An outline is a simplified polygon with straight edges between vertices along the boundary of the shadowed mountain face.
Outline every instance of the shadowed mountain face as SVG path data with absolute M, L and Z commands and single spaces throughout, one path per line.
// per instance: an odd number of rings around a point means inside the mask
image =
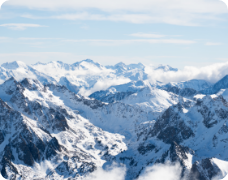
M 0 86 L 0 171 L 2 176 L 7 179 L 18 180 L 43 179 L 52 180 L 75 179 L 80 180 L 102 167 L 107 167 L 113 163 L 126 166 L 126 180 L 133 180 L 142 175 L 147 167 L 168 162 L 174 163 L 179 162 L 181 166 L 182 176 L 187 180 L 212 180 L 217 176 L 223 178 L 228 171 L 223 165 L 227 163 L 228 156 L 226 152 L 228 147 L 228 112 L 226 76 L 214 85 L 202 80 L 192 80 L 184 82 L 173 82 L 166 84 L 160 82 L 152 83 L 148 80 L 144 70 L 145 66 L 141 64 L 126 65 L 122 63 L 112 66 L 105 67 L 90 60 L 86 60 L 71 65 L 60 62 L 53 62 L 46 64 L 39 63 L 31 67 L 19 62 L 3 64 L 0 69 L 2 73 L 0 79 L 5 80 Z M 112 77 L 124 76 L 130 81 L 115 85 L 109 86 L 103 90 L 92 93 L 89 97 L 85 97 L 80 94 L 81 88 L 87 89 L 94 88 L 95 83 L 105 78 L 101 71 Z M 176 71 L 175 69 L 167 66 L 161 67 L 157 71 Z M 51 70 L 47 74 L 37 71 L 42 68 Z M 90 74 L 82 74 L 89 71 L 93 68 L 94 72 Z M 51 76 L 53 69 L 60 72 Z
M 212 86 L 201 91 L 203 94 L 215 94 L 221 90 L 222 89 L 227 89 L 228 87 L 228 75 L 227 75 L 224 77 Z

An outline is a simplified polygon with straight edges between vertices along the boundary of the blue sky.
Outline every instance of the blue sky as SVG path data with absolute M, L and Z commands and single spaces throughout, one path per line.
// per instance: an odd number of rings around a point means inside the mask
M 114 1 L 108 0 L 85 0 L 81 1 L 73 0 L 41 0 L 37 1 L 33 0 L 7 0 L 2 6 L 0 13 L 0 63 L 18 60 L 31 64 L 38 62 L 60 61 L 71 63 L 89 58 L 94 60 L 104 65 L 111 64 L 115 64 L 121 61 L 127 64 L 141 62 L 147 64 L 168 64 L 174 67 L 181 68 L 185 66 L 191 66 L 200 67 L 219 62 L 228 62 L 228 38 L 227 34 L 228 30 L 228 10 L 226 6 L 222 1 L 216 0 L 136 0 L 118 0 Z

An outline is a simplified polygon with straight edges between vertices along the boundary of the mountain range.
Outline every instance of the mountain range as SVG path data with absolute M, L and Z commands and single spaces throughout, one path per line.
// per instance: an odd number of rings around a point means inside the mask
M 112 66 L 103 66 L 91 60 L 87 59 L 70 65 L 62 62 L 38 63 L 29 66 L 22 62 L 5 63 L 0 66 L 0 169 L 2 178 L 14 180 L 44 180 L 83 179 L 89 176 L 100 168 L 107 168 L 111 163 L 126 167 L 126 173 L 125 180 L 135 180 L 143 174 L 147 168 L 159 164 L 179 162 L 181 166 L 181 178 L 188 180 L 212 180 L 225 178 L 228 172 L 228 155 L 226 154 L 228 146 L 228 75 L 214 84 L 201 79 L 195 79 L 179 82 L 164 83 L 157 80 L 150 80 L 148 73 L 148 67 L 153 73 L 168 72 L 178 73 L 178 69 L 163 65 L 149 67 L 140 63 L 127 65 L 122 62 Z

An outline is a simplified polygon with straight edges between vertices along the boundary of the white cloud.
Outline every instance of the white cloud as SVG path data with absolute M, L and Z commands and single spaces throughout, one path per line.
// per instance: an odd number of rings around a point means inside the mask
M 37 41 L 42 40 L 65 40 L 62 38 L 32 38 L 20 37 L 22 38 L 18 38 L 18 40 L 25 41 L 36 41 L 39 40 Z
M 166 23 L 171 24 L 191 26 L 202 25 L 202 21 L 209 20 L 219 20 L 218 15 L 222 14 L 227 13 L 227 9 L 224 3 L 220 1 L 216 0 L 193 0 L 189 1 L 177 0 L 111 0 L 85 0 L 81 1 L 69 0 L 41 0 L 37 1 L 33 0 L 11 0 L 6 4 L 14 6 L 20 6 L 30 8 L 45 10 L 64 10 L 69 9 L 78 11 L 78 13 L 72 14 L 65 14 L 47 17 L 38 17 L 31 15 L 25 15 L 24 17 L 36 19 L 43 18 L 51 18 L 73 20 L 92 20 L 121 21 L 133 23 Z M 97 14 L 92 14 L 88 12 L 95 12 L 96 9 Z
M 209 42 L 205 43 L 205 45 L 210 46 L 216 46 L 221 45 L 221 43 L 213 42 Z
M 48 9 L 52 10 L 63 9 L 74 9 L 78 10 L 87 9 L 97 9 L 102 11 L 111 12 L 118 11 L 141 12 L 159 12 L 163 11 L 168 13 L 172 11 L 190 12 L 197 13 L 224 13 L 226 9 L 223 7 L 224 5 L 223 3 L 216 0 L 193 0 L 189 1 L 175 0 L 121 0 L 95 0 L 97 1 L 91 0 L 76 1 L 74 0 L 38 0 L 40 1 L 32 0 L 11 0 L 6 4 L 16 6 L 22 6 L 30 8 L 41 9 Z
M 142 43 L 159 44 L 157 43 L 166 44 L 180 44 L 187 45 L 196 43 L 197 42 L 192 40 L 176 39 L 140 39 L 122 40 L 118 40 L 100 39 L 82 39 L 76 40 L 72 39 L 74 40 L 66 40 L 64 41 L 71 42 L 76 42 L 76 43 L 80 42 L 84 42 L 89 43 L 93 45 L 107 46 L 108 44 L 109 46 L 118 45 L 130 44 L 137 43 Z
M 82 179 L 85 180 L 125 180 L 125 177 L 126 169 L 123 165 L 121 168 L 121 166 L 119 167 L 114 164 L 114 165 L 111 166 L 106 169 L 108 170 L 104 170 L 101 168 L 99 168 L 88 176 Z
M 2 4 L 8 0 L 0 0 L 0 8 L 1 10 L 1 6 L 4 5 Z
M 3 40 L 11 40 L 11 42 L 19 41 L 17 42 L 20 43 L 38 43 L 36 42 L 43 43 L 48 41 L 51 43 L 55 43 L 56 45 L 56 41 L 60 43 L 87 43 L 91 45 L 100 46 L 111 46 L 124 45 L 140 43 L 159 44 L 175 44 L 190 45 L 196 43 L 198 43 L 197 42 L 193 40 L 179 39 L 170 38 L 168 39 L 157 38 L 153 39 L 128 39 L 74 39 L 54 38 L 32 38 L 34 37 L 29 38 L 25 37 L 15 38 L 9 38 L 5 37 Z M 5 27 L 13 27 L 21 30 L 26 27 L 22 26 L 12 26 L 7 24 L 3 26 Z M 1 26 L 2 26 L 4 25 L 0 25 Z
M 154 16 L 150 14 L 140 13 L 116 14 L 117 13 L 111 14 L 107 14 L 109 15 L 103 14 L 93 14 L 85 12 L 81 13 L 71 14 L 64 14 L 55 16 L 47 17 L 50 18 L 55 19 L 74 20 L 86 20 L 103 21 L 126 22 L 138 24 L 149 23 L 163 22 L 171 24 L 178 24 L 180 23 L 188 25 L 195 25 L 195 24 L 188 22 L 187 22 L 183 19 L 177 19 L 170 16 L 164 17 L 163 18 L 158 16 L 159 17 Z M 29 17 L 28 14 L 27 17 Z M 37 19 L 39 18 L 37 17 L 36 17 Z M 29 16 L 32 17 L 34 16 Z
M 179 163 L 172 164 L 168 162 L 165 164 L 156 164 L 150 167 L 147 167 L 143 173 L 136 179 L 138 180 L 179 180 L 181 179 L 181 175 L 182 169 Z M 115 165 L 112 165 L 106 170 L 101 169 L 103 168 L 99 168 L 88 176 L 88 177 L 83 178 L 83 180 L 125 180 L 126 168 L 124 167 L 119 167 Z
M 85 96 L 88 96 L 97 91 L 104 90 L 105 90 L 111 86 L 113 86 L 123 84 L 130 82 L 130 79 L 124 77 L 120 77 L 118 78 L 110 78 L 102 79 L 101 81 L 101 79 L 96 82 L 96 83 L 91 89 L 87 90 L 84 87 L 80 89 L 79 93 Z
M 214 15 L 216 14 L 209 14 L 197 13 L 199 14 L 182 12 L 177 11 L 173 12 L 167 12 L 161 13 L 163 12 L 150 11 L 154 13 L 147 13 L 143 12 L 137 13 L 128 12 L 126 13 L 112 12 L 107 14 L 107 13 L 92 14 L 87 12 L 76 13 L 70 14 L 63 14 L 52 16 L 35 16 L 30 14 L 26 14 L 22 15 L 22 17 L 32 19 L 49 19 L 70 20 L 82 20 L 103 21 L 126 22 L 131 23 L 139 24 L 152 23 L 164 23 L 177 25 L 188 26 L 201 26 L 202 24 L 202 20 L 216 20 L 219 21 L 223 20 Z
M 184 180 L 189 179 L 188 174 L 185 174 L 183 178 L 182 175 L 182 168 L 180 164 L 178 162 L 174 163 L 167 162 L 164 164 L 156 164 L 150 167 L 147 167 L 144 171 L 144 172 L 140 174 L 140 176 L 136 179 L 134 180 Z M 86 177 L 81 179 L 84 180 L 125 180 L 126 174 L 126 168 L 124 167 L 119 167 L 115 165 L 111 165 L 107 170 L 103 170 L 102 168 L 99 168 L 95 171 Z M 216 180 L 228 180 L 227 171 L 227 164 L 226 162 L 225 169 L 226 172 L 220 175 L 213 178 L 211 179 Z M 225 163 L 221 164 L 224 165 L 224 164 Z M 191 178 L 194 179 L 194 177 Z M 223 166 L 222 169 L 224 168 Z
M 157 34 L 144 33 L 140 32 L 141 33 L 136 33 L 130 34 L 130 36 L 144 38 L 160 38 L 165 37 L 165 35 Z
M 173 72 L 153 71 L 153 68 L 148 66 L 146 67 L 146 71 L 149 75 L 149 79 L 153 82 L 153 81 L 158 80 L 165 83 L 172 82 L 176 82 L 185 81 L 193 79 L 203 79 L 213 83 L 217 82 L 219 80 L 228 74 L 228 62 L 224 62 L 226 63 L 218 63 L 203 67 L 199 68 L 191 66 L 187 66 L 182 70 L 177 71 L 179 72 Z
M 140 176 L 137 180 L 180 180 L 181 178 L 181 173 L 182 169 L 179 163 L 172 164 L 168 162 L 165 164 L 158 164 L 151 167 L 146 168 L 145 172 L 141 175 Z
M 7 37 L 0 37 L 0 41 L 4 41 L 9 40 L 11 39 Z
M 46 27 L 48 26 L 44 26 L 37 24 L 30 24 L 16 23 L 10 23 L 8 24 L 1 24 L 0 27 L 5 27 L 15 30 L 25 30 L 27 28 L 33 28 L 42 27 Z

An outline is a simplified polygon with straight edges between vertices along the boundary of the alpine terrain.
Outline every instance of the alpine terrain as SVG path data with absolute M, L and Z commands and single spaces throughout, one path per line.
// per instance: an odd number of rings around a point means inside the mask
M 149 71 L 154 73 L 169 72 L 178 73 L 178 69 L 167 65 L 147 66 L 140 63 L 127 65 L 123 63 L 119 63 L 113 66 L 103 66 L 91 60 L 87 59 L 73 64 L 67 64 L 60 61 L 30 65 L 18 61 L 5 63 L 0 66 L 0 170 L 2 178 L 13 180 L 81 180 L 89 176 L 100 168 L 105 169 L 112 164 L 126 168 L 125 180 L 135 180 L 141 176 L 147 168 L 155 165 L 169 163 L 179 163 L 181 167 L 181 180 L 211 180 L 227 178 L 228 164 L 228 75 L 214 84 L 201 79 L 191 79 L 186 81 L 163 83 L 156 79 L 152 80 Z

